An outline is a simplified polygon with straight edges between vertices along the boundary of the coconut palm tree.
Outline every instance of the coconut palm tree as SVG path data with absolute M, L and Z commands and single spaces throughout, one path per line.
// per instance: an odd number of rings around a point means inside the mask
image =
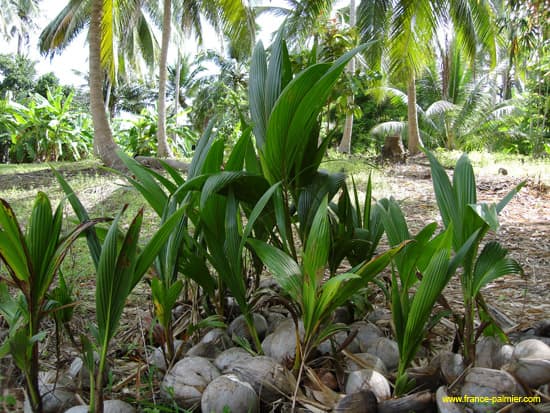
M 42 53 L 51 55 L 61 52 L 84 28 L 89 27 L 89 62 L 90 108 L 94 125 L 94 151 L 107 166 L 118 167 L 123 166 L 116 154 L 117 146 L 113 139 L 109 122 L 105 109 L 105 99 L 103 89 L 105 78 L 112 84 L 117 83 L 117 77 L 134 70 L 143 62 L 153 65 L 157 47 L 157 42 L 145 11 L 154 9 L 154 2 L 145 3 L 135 0 L 127 2 L 115 10 L 116 4 L 112 1 L 78 0 L 70 0 L 60 13 L 45 27 L 40 36 L 39 46 Z
M 431 64 L 424 75 L 418 82 L 418 98 L 417 111 L 419 115 L 419 130 L 425 141 L 430 142 L 431 146 L 444 145 L 451 150 L 457 147 L 466 150 L 484 149 L 493 145 L 503 120 L 516 109 L 513 100 L 501 100 L 498 95 L 499 79 L 504 70 L 505 65 L 501 64 L 492 70 L 483 71 L 478 68 L 474 70 L 466 66 L 457 47 L 453 47 L 453 41 L 444 70 L 438 70 L 435 64 Z M 407 128 L 407 122 L 390 121 L 378 124 L 370 132 L 374 134 L 387 135 L 403 135 Z M 407 102 L 407 94 L 401 90 L 387 87 L 383 93 L 395 101 Z
M 91 11 L 89 27 L 89 77 L 90 99 L 90 107 L 94 128 L 94 151 L 107 166 L 114 167 L 121 167 L 121 162 L 116 153 L 118 148 L 113 139 L 112 133 L 104 104 L 103 91 L 104 67 L 101 60 L 102 52 L 102 34 L 101 29 L 104 16 L 103 4 L 103 0 L 93 0 L 91 6 Z
M 171 31 L 172 21 L 172 12 L 171 14 L 172 4 L 171 0 L 163 0 L 163 20 L 162 41 L 159 68 L 159 85 L 158 110 L 158 117 L 157 140 L 158 144 L 157 153 L 159 157 L 169 157 L 173 155 L 168 145 L 166 135 L 166 98 L 167 68 L 167 63 L 168 49 Z
M 407 84 L 408 130 L 408 149 L 411 154 L 417 153 L 421 145 L 418 123 L 418 117 L 416 99 L 416 80 L 433 57 L 433 40 L 447 31 L 454 31 L 458 34 L 457 38 L 466 58 L 473 62 L 480 46 L 490 54 L 493 63 L 495 59 L 495 42 L 496 34 L 492 23 L 493 13 L 491 2 L 484 0 L 420 0 L 416 1 L 404 0 L 363 0 L 358 9 L 358 25 L 365 40 L 377 40 L 365 53 L 372 66 L 383 70 L 395 79 L 399 79 Z
M 284 0 L 283 5 L 274 6 L 270 4 L 263 6 L 257 6 L 255 9 L 257 14 L 267 13 L 285 18 L 284 32 L 284 36 L 288 43 L 293 46 L 298 45 L 301 47 L 309 39 L 318 37 L 324 22 L 329 18 L 331 10 L 336 2 L 335 0 Z
M 28 46 L 29 42 L 29 33 L 36 28 L 36 24 L 33 19 L 38 16 L 39 12 L 38 4 L 40 0 L 0 0 L 0 10 L 3 10 L 0 14 L 0 33 L 8 40 L 17 39 L 17 55 L 22 56 L 24 51 L 23 47 Z
M 220 1 L 177 0 L 173 5 L 171 0 L 163 0 L 162 42 L 159 69 L 158 130 L 157 128 L 158 156 L 171 156 L 171 152 L 167 144 L 166 133 L 166 92 L 167 70 L 167 57 L 173 17 L 180 22 L 175 26 L 181 28 L 181 32 L 189 34 L 193 31 L 202 40 L 202 28 L 200 16 L 202 15 L 221 33 L 232 39 L 238 39 L 242 44 L 244 40 L 248 45 L 252 46 L 255 33 L 254 15 L 251 9 L 242 1 Z M 176 13 L 172 13 L 172 6 L 174 6 Z
M 0 14 L 0 33 L 8 40 L 17 39 L 17 55 L 21 56 L 23 53 L 23 46 L 28 45 L 29 41 L 29 34 L 36 26 L 33 20 L 39 13 L 38 0 L 0 0 L 0 9 L 3 11 Z
M 339 152 L 348 154 L 351 153 L 351 141 L 354 117 L 353 112 L 348 110 L 345 120 L 343 134 L 338 150 Z M 356 4 L 355 0 L 350 0 L 349 11 L 349 24 L 350 28 L 354 28 L 356 24 Z M 355 57 L 349 63 L 347 69 L 349 73 L 353 75 L 355 71 Z M 349 107 L 353 107 L 354 103 L 354 97 L 352 93 L 347 99 Z

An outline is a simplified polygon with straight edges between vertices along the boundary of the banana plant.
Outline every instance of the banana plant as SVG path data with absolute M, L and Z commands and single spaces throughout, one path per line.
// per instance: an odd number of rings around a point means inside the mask
M 280 249 L 263 241 L 251 238 L 247 241 L 274 277 L 282 289 L 298 307 L 304 327 L 303 341 L 297 340 L 297 346 L 294 369 L 301 371 L 311 352 L 320 343 L 340 330 L 342 328 L 327 323 L 335 309 L 346 302 L 358 289 L 363 287 L 369 282 L 389 264 L 392 258 L 403 246 L 399 246 L 355 267 L 348 272 L 334 276 L 323 282 L 330 252 L 331 242 L 330 226 L 327 212 L 329 199 L 325 196 L 316 212 L 309 235 L 301 255 L 302 259 L 300 264 L 291 256 Z M 298 338 L 298 326 L 296 326 L 297 336 Z
M 466 252 L 473 242 L 474 238 L 470 238 L 457 254 L 450 258 L 453 230 L 452 225 L 440 234 L 433 236 L 438 226 L 435 222 L 427 225 L 414 237 L 410 234 L 406 220 L 398 203 L 393 198 L 380 200 L 377 206 L 381 212 L 381 218 L 390 246 L 400 245 L 407 240 L 412 240 L 394 258 L 391 288 L 391 305 L 393 324 L 399 351 L 399 362 L 395 390 L 396 395 L 405 394 L 414 387 L 414 382 L 408 379 L 406 372 L 426 335 L 428 326 L 434 324 L 445 312 L 432 315 L 434 305 L 462 261 Z
M 477 198 L 475 178 L 472 166 L 466 154 L 462 155 L 455 165 L 452 184 L 444 169 L 433 154 L 426 151 L 430 164 L 434 190 L 438 206 L 445 228 L 452 228 L 452 245 L 455 253 L 467 245 L 469 239 L 473 237 L 475 241 L 469 246 L 462 262 L 463 271 L 460 277 L 464 304 L 464 318 L 461 327 L 465 358 L 469 363 L 475 359 L 476 332 L 474 328 L 475 310 L 477 304 L 479 316 L 496 334 L 504 335 L 493 320 L 486 306 L 480 290 L 491 281 L 508 274 L 524 274 L 521 266 L 514 260 L 506 257 L 507 251 L 496 241 L 487 242 L 480 253 L 479 249 L 482 241 L 489 230 L 498 231 L 498 215 L 519 190 L 524 186 L 525 182 L 518 184 L 499 203 L 478 203 Z
M 50 200 L 45 193 L 39 192 L 36 197 L 25 232 L 21 227 L 15 214 L 8 202 L 0 198 L 0 260 L 4 262 L 12 284 L 19 290 L 20 296 L 14 300 L 9 300 L 5 288 L 7 280 L 0 279 L 0 286 L 4 292 L 0 297 L 0 312 L 6 315 L 6 319 L 10 325 L 10 333 L 7 340 L 0 347 L 0 358 L 10 352 L 17 366 L 24 372 L 27 393 L 33 412 L 42 412 L 42 403 L 38 385 L 39 359 L 39 343 L 43 337 L 40 328 L 41 321 L 47 312 L 48 292 L 72 243 L 85 231 L 101 220 L 90 220 L 75 227 L 66 235 L 62 236 L 63 206 L 61 202 L 53 213 Z

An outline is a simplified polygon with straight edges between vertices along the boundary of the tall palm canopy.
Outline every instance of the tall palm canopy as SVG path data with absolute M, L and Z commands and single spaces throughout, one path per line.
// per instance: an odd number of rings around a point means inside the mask
M 113 139 L 109 121 L 105 112 L 103 88 L 106 72 L 111 83 L 116 83 L 117 75 L 125 72 L 131 63 L 135 63 L 138 49 L 146 61 L 153 64 L 156 41 L 144 10 L 151 4 L 136 0 L 129 0 L 121 2 L 114 0 L 107 1 L 99 0 L 70 0 L 60 13 L 43 31 L 40 36 L 40 49 L 42 53 L 51 54 L 62 51 L 85 27 L 89 25 L 89 62 L 90 106 L 94 127 L 94 151 L 108 167 L 122 167 L 122 163 L 116 154 L 117 146 Z
M 156 59 L 158 44 L 151 22 L 153 16 L 156 11 L 156 2 L 146 2 L 138 0 L 130 0 L 125 2 L 105 1 L 102 14 L 101 29 L 102 36 L 101 45 L 101 62 L 112 82 L 116 82 L 117 75 L 123 75 L 133 70 L 137 70 L 142 62 L 152 67 Z M 61 52 L 90 24 L 91 8 L 92 0 L 71 0 L 60 12 L 43 30 L 39 39 L 40 53 L 53 55 Z
M 492 23 L 493 13 L 492 3 L 486 0 L 363 0 L 358 9 L 358 25 L 364 41 L 375 40 L 365 53 L 373 68 L 389 74 L 396 80 L 406 82 L 408 91 L 409 151 L 414 154 L 421 143 L 419 137 L 416 108 L 416 90 L 415 81 L 425 68 L 430 57 L 433 57 L 434 40 L 448 32 L 453 31 L 464 55 L 473 62 L 478 53 L 478 44 L 489 55 L 493 64 L 496 58 L 496 33 Z
M 17 55 L 23 55 L 23 46 L 29 44 L 29 34 L 36 26 L 33 20 L 39 13 L 39 0 L 0 0 L 0 34 L 8 40 L 17 39 Z

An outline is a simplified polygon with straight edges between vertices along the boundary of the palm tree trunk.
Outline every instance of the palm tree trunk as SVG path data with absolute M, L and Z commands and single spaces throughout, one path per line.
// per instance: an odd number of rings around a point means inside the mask
M 353 91 L 347 99 L 347 110 L 343 133 L 342 139 L 338 148 L 338 152 L 350 154 L 351 152 L 351 142 L 353 126 L 354 117 L 353 113 L 354 99 Z M 350 0 L 350 27 L 354 27 L 356 24 L 356 9 L 355 0 Z M 349 73 L 354 74 L 355 70 L 355 58 L 352 58 L 348 65 L 347 69 Z
M 415 76 L 413 72 L 409 78 L 407 94 L 408 100 L 408 150 L 410 155 L 415 155 L 420 151 L 421 143 L 418 125 L 418 117 L 416 103 L 416 95 Z
M 166 93 L 167 71 L 167 59 L 169 42 L 171 30 L 171 0 L 164 0 L 163 24 L 161 53 L 159 67 L 159 89 L 158 112 L 158 121 L 157 138 L 158 142 L 157 155 L 160 157 L 170 157 L 172 154 L 167 144 L 166 129 Z
M 110 112 L 110 104 L 112 88 L 112 82 L 110 82 L 107 78 L 107 89 L 105 95 L 104 103 L 105 107 L 105 111 L 108 113 Z
M 182 60 L 181 53 L 182 52 L 178 51 L 177 58 L 175 74 L 175 82 L 174 105 L 174 114 L 176 122 L 176 127 L 178 124 L 178 119 L 177 117 L 179 105 L 180 91 L 180 84 L 181 70 Z
M 94 129 L 94 152 L 102 161 L 106 166 L 118 169 L 123 169 L 123 165 L 116 153 L 118 147 L 114 141 L 104 105 L 103 92 L 103 82 L 104 72 L 101 65 L 100 55 L 101 43 L 101 27 L 103 8 L 103 0 L 93 0 L 92 5 L 89 33 L 89 77 L 90 99 L 90 109 L 92 117 Z

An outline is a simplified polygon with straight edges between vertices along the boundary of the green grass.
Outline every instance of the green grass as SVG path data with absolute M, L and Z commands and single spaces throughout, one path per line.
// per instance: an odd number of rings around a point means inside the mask
M 46 163 L 21 163 L 19 164 L 0 164 L 0 175 L 5 175 L 23 173 L 29 173 L 49 169 L 49 165 Z M 58 169 L 71 170 L 79 170 L 87 168 L 100 168 L 100 161 L 93 159 L 75 162 L 51 162 L 51 165 Z
M 53 164 L 67 179 L 89 212 L 91 217 L 113 217 L 125 203 L 129 205 L 122 221 L 122 226 L 127 226 L 142 206 L 146 210 L 141 236 L 142 241 L 149 239 L 158 226 L 156 216 L 139 193 L 127 184 L 126 180 L 114 174 L 102 170 L 98 161 L 85 161 L 81 162 L 61 162 Z M 21 225 L 24 226 L 31 212 L 36 194 L 40 191 L 47 193 L 54 209 L 60 201 L 65 200 L 65 195 L 47 164 L 10 164 L 0 166 L 0 197 L 10 203 Z M 80 298 L 87 301 L 93 299 L 94 290 L 86 287 L 87 281 L 95 279 L 95 272 L 85 240 L 81 239 L 74 244 L 62 268 L 68 283 L 72 284 L 79 292 Z M 65 201 L 66 227 L 74 226 L 77 221 L 70 204 Z
M 485 176 L 498 175 L 500 167 L 506 169 L 509 176 L 523 179 L 530 178 L 539 183 L 550 186 L 550 159 L 546 158 L 535 159 L 522 155 L 517 155 L 501 153 L 477 152 L 470 152 L 468 154 L 475 171 L 476 175 Z M 450 167 L 454 165 L 462 153 L 459 151 L 452 151 L 440 150 L 435 152 L 438 159 L 445 167 Z

